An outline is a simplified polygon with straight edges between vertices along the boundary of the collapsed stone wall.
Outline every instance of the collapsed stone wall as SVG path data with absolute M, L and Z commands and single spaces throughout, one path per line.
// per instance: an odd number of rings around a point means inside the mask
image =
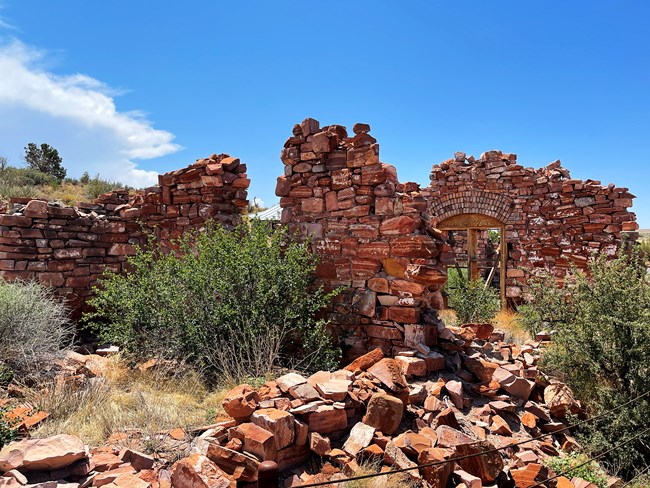
M 517 163 L 516 155 L 490 150 L 477 159 L 458 152 L 454 158 L 432 167 L 430 178 L 428 215 L 434 227 L 450 217 L 466 214 L 482 214 L 496 219 L 504 224 L 508 249 L 506 283 L 506 296 L 514 301 L 521 300 L 530 270 L 546 268 L 561 279 L 572 265 L 585 269 L 590 257 L 596 254 L 614 255 L 619 249 L 624 232 L 632 241 L 638 237 L 635 214 L 629 211 L 634 197 L 628 190 L 611 184 L 604 186 L 598 181 L 573 179 L 558 160 L 541 169 L 527 168 Z M 446 255 L 442 261 L 448 265 L 453 263 L 453 256 Z
M 428 227 L 422 216 L 427 208 L 427 197 L 415 183 L 399 183 L 395 167 L 380 162 L 378 145 L 365 124 L 355 124 L 351 138 L 343 126 L 333 125 L 321 128 L 316 120 L 306 119 L 302 124 L 296 125 L 282 152 L 281 158 L 285 166 L 284 175 L 278 178 L 276 193 L 283 208 L 282 221 L 292 229 L 313 237 L 313 244 L 321 259 L 316 272 L 317 279 L 328 288 L 344 288 L 326 315 L 348 349 L 346 354 L 351 358 L 378 346 L 387 354 L 435 344 L 437 317 L 434 311 L 442 307 L 441 286 L 446 282 L 446 272 L 439 264 L 438 255 L 451 249 L 441 240 L 442 234 Z
M 416 183 L 399 183 L 395 167 L 380 162 L 378 145 L 366 124 L 355 124 L 351 138 L 343 126 L 333 125 L 321 128 L 317 120 L 307 119 L 294 128 L 280 155 L 286 170 L 278 179 L 276 191 L 283 209 L 282 222 L 304 234 L 313 236 L 313 246 L 322 259 L 316 273 L 318 281 L 329 289 L 344 288 L 326 315 L 349 349 L 347 355 L 352 358 L 375 347 L 394 355 L 407 348 L 433 345 L 441 328 L 435 311 L 445 306 L 441 290 L 446 280 L 446 269 L 455 263 L 455 252 L 468 252 L 464 241 L 452 249 L 446 235 L 435 226 L 458 215 L 487 216 L 488 228 L 497 220 L 505 230 L 507 249 L 506 296 L 514 302 L 522 300 L 529 269 L 548 268 L 560 278 L 573 265 L 584 268 L 593 253 L 615 254 L 625 232 L 632 239 L 637 237 L 635 215 L 628 210 L 634 197 L 625 187 L 603 186 L 597 181 L 572 179 L 568 171 L 557 161 L 541 169 L 525 168 L 517 163 L 515 155 L 491 150 L 477 159 L 458 152 L 453 159 L 432 167 L 430 187 L 422 188 Z M 479 239 L 488 240 L 486 232 Z
M 221 154 L 198 160 L 186 168 L 159 176 L 159 184 L 131 195 L 124 189 L 102 195 L 92 203 L 80 203 L 76 206 L 66 206 L 60 203 L 35 200 L 14 199 L 8 213 L 0 214 L 0 275 L 7 280 L 24 280 L 35 279 L 44 284 L 54 287 L 65 296 L 77 316 L 105 268 L 118 272 L 123 270 L 128 256 L 135 254 L 135 246 L 144 244 L 152 232 L 165 247 L 188 229 L 199 228 L 208 220 L 215 220 L 227 225 L 236 224 L 247 205 L 247 189 L 250 181 L 246 176 L 246 166 L 237 159 Z

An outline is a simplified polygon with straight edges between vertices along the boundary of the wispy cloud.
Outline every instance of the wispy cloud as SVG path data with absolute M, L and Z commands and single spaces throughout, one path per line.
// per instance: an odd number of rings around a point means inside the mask
M 76 141 L 81 147 L 90 143 L 87 139 L 75 141 L 75 134 L 82 133 L 110 143 L 102 144 L 96 140 L 91 143 L 108 151 L 95 159 L 102 160 L 101 167 L 94 169 L 107 177 L 118 179 L 126 183 L 140 186 L 154 183 L 158 172 L 138 169 L 132 159 L 146 159 L 160 157 L 179 150 L 180 146 L 173 142 L 174 135 L 167 131 L 157 129 L 139 112 L 121 112 L 116 107 L 114 97 L 121 93 L 101 81 L 84 74 L 76 73 L 63 76 L 55 74 L 43 67 L 46 52 L 29 46 L 15 39 L 0 46 L 0 117 L 3 109 L 14 111 L 18 109 L 34 114 L 34 119 L 45 125 L 47 120 L 77 129 L 69 131 L 67 145 L 73 148 Z M 72 160 L 72 166 L 85 166 L 68 169 L 87 170 L 89 162 Z

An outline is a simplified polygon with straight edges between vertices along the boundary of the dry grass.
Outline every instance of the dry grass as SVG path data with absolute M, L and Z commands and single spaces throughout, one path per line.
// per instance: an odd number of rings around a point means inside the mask
M 530 339 L 528 332 L 522 326 L 517 313 L 511 310 L 505 309 L 496 314 L 492 322 L 495 327 L 505 331 L 506 332 L 505 341 L 508 342 L 513 342 L 517 344 L 523 344 L 526 340 Z
M 519 344 L 523 344 L 526 340 L 530 338 L 529 334 L 525 331 L 520 322 L 518 314 L 512 310 L 504 309 L 497 313 L 495 317 L 490 322 L 498 329 L 504 330 L 506 334 L 505 338 L 506 342 L 513 342 Z M 446 326 L 455 327 L 461 326 L 454 309 L 445 309 L 438 312 L 439 317 L 442 319 Z
M 340 485 L 349 488 L 382 488 L 386 487 L 397 488 L 416 488 L 422 485 L 409 477 L 408 473 L 397 473 L 399 474 L 388 475 L 348 482 Z M 353 477 L 367 475 L 380 472 L 381 464 L 375 461 L 368 460 L 360 464 L 360 469 L 355 472 Z
M 222 412 L 221 403 L 228 389 L 208 391 L 197 374 L 189 370 L 171 373 L 170 371 L 143 372 L 128 368 L 118 356 L 107 360 L 102 367 L 102 375 L 88 380 L 82 385 L 75 386 L 69 382 L 32 391 L 29 401 L 51 414 L 48 419 L 33 435 L 37 437 L 44 437 L 61 433 L 77 435 L 89 445 L 101 445 L 112 433 L 127 432 L 135 433 L 135 437 L 145 443 L 144 448 L 150 452 L 157 450 L 156 439 L 161 438 L 160 434 L 175 428 L 183 428 L 186 432 L 194 427 L 211 422 Z

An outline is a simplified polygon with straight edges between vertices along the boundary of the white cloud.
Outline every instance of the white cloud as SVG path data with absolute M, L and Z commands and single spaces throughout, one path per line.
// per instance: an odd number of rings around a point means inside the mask
M 132 160 L 156 158 L 178 151 L 181 147 L 173 142 L 174 135 L 169 132 L 153 128 L 151 123 L 139 112 L 121 112 L 117 110 L 113 96 L 121 94 L 99 80 L 79 73 L 64 76 L 56 75 L 43 68 L 44 52 L 30 47 L 19 41 L 13 40 L 0 47 L 0 117 L 13 113 L 15 119 L 26 127 L 13 125 L 9 131 L 31 140 L 46 137 L 56 137 L 59 145 L 46 141 L 58 148 L 64 158 L 64 164 L 71 176 L 85 171 L 101 173 L 103 177 L 114 179 L 133 186 L 146 186 L 156 183 L 158 172 L 139 169 Z M 9 143 L 0 136 L 0 151 Z M 61 146 L 67 146 L 66 152 L 61 150 Z

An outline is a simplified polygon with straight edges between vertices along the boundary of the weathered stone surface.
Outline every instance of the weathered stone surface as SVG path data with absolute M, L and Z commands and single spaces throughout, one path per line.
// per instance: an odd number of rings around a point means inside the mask
M 273 433 L 253 423 L 245 423 L 240 425 L 235 429 L 230 432 L 231 438 L 236 438 L 242 441 L 244 451 L 254 454 L 262 460 L 275 460 L 277 456 L 277 444 Z
M 446 463 L 438 465 L 422 468 L 423 477 L 430 486 L 435 487 L 447 487 L 453 471 L 453 463 Z M 451 450 L 436 448 L 432 448 L 422 451 L 418 457 L 418 464 L 422 465 L 432 463 L 441 462 L 451 457 L 453 453 Z
M 503 461 L 499 452 L 492 452 L 490 453 L 465 459 L 458 462 L 462 469 L 475 476 L 479 477 L 483 483 L 490 483 L 495 480 L 504 467 Z M 455 445 L 454 452 L 455 457 L 460 457 L 478 453 L 486 452 L 494 449 L 493 445 L 486 441 Z
M 293 442 L 295 437 L 294 424 L 295 424 L 293 415 L 288 412 L 273 408 L 267 408 L 258 410 L 251 415 L 251 422 L 256 425 L 272 433 L 274 437 L 276 449 L 279 450 L 287 446 Z
M 343 450 L 352 456 L 356 456 L 359 451 L 369 446 L 371 442 L 376 429 L 362 422 L 358 422 L 350 431 L 348 438 L 343 446 Z
M 347 426 L 347 417 L 345 410 L 336 408 L 330 405 L 321 405 L 314 412 L 307 415 L 307 420 L 310 432 L 317 432 L 323 434 L 327 434 L 345 429 Z
M 407 387 L 407 382 L 398 363 L 394 359 L 388 358 L 384 358 L 369 368 L 367 371 L 382 382 L 386 387 L 395 392 L 398 392 Z
M 572 391 L 566 384 L 559 382 L 553 382 L 544 389 L 544 402 L 549 409 L 552 415 L 558 418 L 565 418 L 568 413 L 572 413 L 577 414 L 581 410 L 579 405 L 576 401 Z
M 393 434 L 398 428 L 403 416 L 404 410 L 404 404 L 399 398 L 383 393 L 374 393 L 368 403 L 366 414 L 363 419 L 363 423 L 376 429 L 384 434 L 389 435 Z
M 231 483 L 224 472 L 214 463 L 206 457 L 199 454 L 194 454 L 189 457 L 179 460 L 172 468 L 171 482 L 174 488 L 231 488 Z
M 236 387 L 229 391 L 222 402 L 222 405 L 227 414 L 234 418 L 242 418 L 250 416 L 254 412 L 258 405 L 260 400 L 258 393 L 254 388 L 247 384 L 243 384 Z
M 15 469 L 22 471 L 29 471 L 52 470 L 63 468 L 79 460 L 87 457 L 86 447 L 80 439 L 74 436 L 62 434 L 43 439 L 27 439 L 7 445 L 0 452 L 0 471 L 4 472 Z

